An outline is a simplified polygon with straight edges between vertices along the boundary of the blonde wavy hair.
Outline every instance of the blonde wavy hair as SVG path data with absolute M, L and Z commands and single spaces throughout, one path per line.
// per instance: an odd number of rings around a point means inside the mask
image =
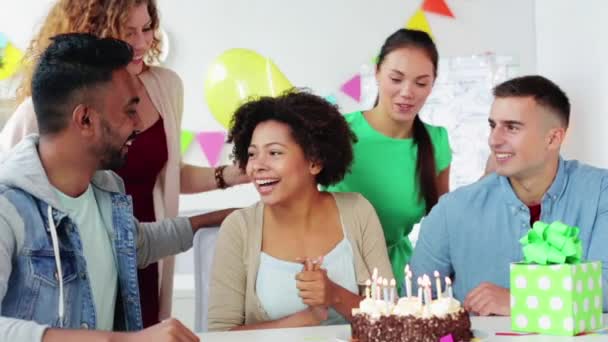
M 31 96 L 31 82 L 33 73 L 40 55 L 49 45 L 52 37 L 59 34 L 76 32 L 93 34 L 100 37 L 121 38 L 131 9 L 142 4 L 147 4 L 148 11 L 151 19 L 151 27 L 156 33 L 159 26 L 159 18 L 156 0 L 57 0 L 50 11 L 37 34 L 31 41 L 25 53 L 22 68 L 23 77 L 17 92 L 17 103 L 21 103 L 25 98 Z M 161 44 L 160 37 L 155 33 L 152 44 L 145 58 L 148 64 L 158 60 Z

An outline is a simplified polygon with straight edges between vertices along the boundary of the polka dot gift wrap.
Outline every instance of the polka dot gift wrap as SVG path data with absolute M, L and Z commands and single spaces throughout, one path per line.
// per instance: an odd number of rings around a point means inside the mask
M 586 262 L 577 264 L 538 265 L 532 264 L 512 263 L 510 267 L 511 316 L 512 331 L 529 332 L 537 332 L 542 334 L 561 335 L 575 335 L 581 332 L 602 328 L 602 301 L 601 262 Z

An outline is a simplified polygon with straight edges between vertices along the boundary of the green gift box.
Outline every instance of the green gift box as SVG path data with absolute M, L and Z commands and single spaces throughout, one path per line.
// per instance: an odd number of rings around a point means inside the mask
M 601 262 L 580 262 L 582 250 L 577 227 L 570 227 L 560 222 L 555 222 L 550 225 L 537 221 L 530 232 L 521 239 L 524 252 L 525 262 L 510 264 L 511 319 L 513 331 L 534 332 L 546 334 L 571 336 L 586 331 L 594 330 L 602 327 L 602 269 Z

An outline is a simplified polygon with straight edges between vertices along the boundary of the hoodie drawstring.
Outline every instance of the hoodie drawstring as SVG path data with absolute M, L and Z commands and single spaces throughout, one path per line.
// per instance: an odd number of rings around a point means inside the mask
M 59 248 L 59 243 L 56 226 L 55 225 L 52 214 L 52 208 L 49 204 L 48 209 L 48 220 L 49 226 L 53 247 L 57 272 L 57 278 L 59 285 L 59 303 L 58 307 L 59 323 L 59 327 L 63 329 L 64 311 L 64 299 L 63 282 L 63 278 Z

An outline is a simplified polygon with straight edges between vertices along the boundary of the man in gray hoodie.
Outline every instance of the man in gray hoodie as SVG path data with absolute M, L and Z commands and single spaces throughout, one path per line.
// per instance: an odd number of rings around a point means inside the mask
M 164 340 L 169 341 L 198 341 L 197 337 L 176 320 L 168 320 L 143 331 L 136 268 L 191 248 L 194 229 L 209 224 L 210 217 L 176 218 L 154 223 L 139 223 L 133 217 L 130 197 L 125 195 L 122 180 L 109 170 L 123 164 L 130 145 L 135 137 L 140 123 L 137 112 L 138 99 L 134 81 L 125 68 L 132 59 L 132 51 L 128 44 L 115 39 L 101 39 L 85 34 L 68 34 L 55 37 L 41 57 L 32 79 L 32 93 L 40 134 L 30 136 L 5 155 L 0 163 L 0 341 L 104 341 L 113 340 L 136 341 Z

